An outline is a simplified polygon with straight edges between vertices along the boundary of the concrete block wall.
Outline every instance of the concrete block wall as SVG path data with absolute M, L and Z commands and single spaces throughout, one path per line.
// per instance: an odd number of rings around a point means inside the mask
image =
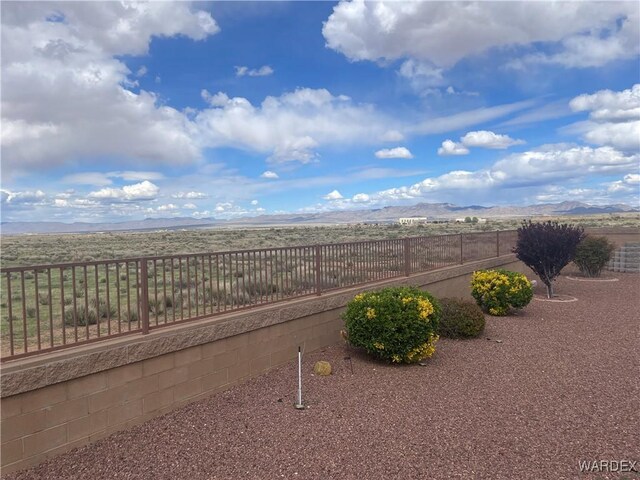
M 338 340 L 342 323 L 334 312 L 324 312 L 306 317 L 177 351 L 18 394 L 2 398 L 1 409 L 2 422 L 0 430 L 2 473 L 28 467 L 54 455 L 97 440 L 117 431 L 128 428 L 191 402 L 224 390 L 294 358 L 299 344 L 310 351 L 333 344 Z

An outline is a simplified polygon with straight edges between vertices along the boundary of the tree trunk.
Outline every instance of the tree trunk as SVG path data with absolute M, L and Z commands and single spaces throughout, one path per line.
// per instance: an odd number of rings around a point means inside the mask
M 547 295 L 550 300 L 553 296 L 553 287 L 551 282 L 550 282 L 546 285 L 547 287 Z

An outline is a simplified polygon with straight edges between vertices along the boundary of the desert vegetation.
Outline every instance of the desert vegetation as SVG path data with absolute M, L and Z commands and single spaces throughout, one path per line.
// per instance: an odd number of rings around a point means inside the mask
M 26 235 L 2 236 L 2 252 L 0 259 L 1 267 L 23 266 L 54 263 L 117 259 L 145 256 L 153 256 L 290 246 L 319 244 L 446 234 L 518 229 L 522 219 L 489 219 L 485 224 L 463 223 L 423 224 L 402 226 L 394 224 L 364 225 L 296 226 L 252 228 L 221 228 L 132 232 L 111 232 L 84 234 Z M 640 215 L 636 214 L 595 215 L 571 217 L 541 218 L 537 220 L 559 220 L 586 227 L 640 226 Z

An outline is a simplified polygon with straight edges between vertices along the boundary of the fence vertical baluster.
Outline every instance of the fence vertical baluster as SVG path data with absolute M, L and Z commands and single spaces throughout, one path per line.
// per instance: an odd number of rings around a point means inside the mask
M 159 310 L 158 291 L 158 287 L 157 282 L 158 284 L 157 269 L 157 259 L 153 258 L 153 270 L 154 292 L 154 309 L 155 325 L 158 326 L 159 322 L 159 315 L 158 308 Z
M 106 303 L 107 321 L 107 335 L 111 335 L 111 321 L 110 306 L 111 308 L 110 301 L 110 292 L 109 269 L 109 264 L 105 262 L 105 273 L 106 295 L 105 299 Z
M 315 245 L 315 271 L 316 291 L 316 295 L 321 295 L 322 291 L 321 281 L 322 279 L 321 271 L 322 259 L 322 250 L 320 245 Z
M 149 333 L 149 323 L 148 286 L 147 263 L 147 259 L 141 259 L 140 262 L 140 282 L 139 280 L 141 297 L 139 300 L 141 321 L 142 325 L 142 334 L 144 335 Z
M 190 258 L 188 255 L 186 258 L 186 277 L 187 281 L 188 309 L 188 317 L 186 318 L 191 318 L 191 286 L 190 265 Z
M 66 343 L 66 327 L 64 319 L 65 313 L 64 305 L 65 307 L 64 300 L 65 302 L 64 293 L 64 269 L 62 266 L 60 269 L 60 278 L 61 300 L 61 312 L 62 334 L 62 342 L 64 346 Z
M 122 329 L 122 322 L 121 303 L 120 294 L 121 296 L 120 287 L 120 265 L 117 260 L 115 266 L 116 266 L 115 273 L 116 277 L 115 281 L 116 291 L 117 315 L 118 327 L 118 333 L 121 333 Z
M 227 309 L 227 292 L 226 271 L 226 254 L 222 254 L 222 258 L 223 276 L 222 281 L 223 279 L 224 305 L 224 309 L 222 310 L 226 311 Z
M 53 304 L 51 280 L 51 268 L 47 268 L 48 290 L 48 297 L 49 315 L 50 337 L 50 346 L 53 347 L 54 345 L 54 339 L 53 316 Z
M 212 259 L 212 255 L 210 254 L 208 255 L 209 273 L 209 299 L 210 313 L 213 314 L 213 278 Z
M 126 274 L 127 306 L 127 315 L 128 331 L 131 331 L 131 324 L 132 318 L 131 311 L 130 278 L 130 272 L 129 261 L 125 262 Z
M 27 315 L 27 309 L 26 305 L 27 301 L 26 296 L 25 282 L 24 269 L 19 273 L 21 273 L 21 284 L 22 306 L 22 313 L 23 335 L 23 339 L 24 349 L 25 353 L 28 352 L 28 338 Z
M 171 261 L 171 273 L 172 307 L 172 319 L 174 323 L 176 320 L 176 311 L 177 305 L 175 295 L 176 290 L 175 287 L 175 272 L 174 259 L 172 256 Z
M 410 276 L 411 264 L 410 239 L 405 237 L 404 242 L 404 254 L 405 271 L 404 273 L 406 277 Z
M 241 260 L 242 286 L 243 290 L 242 297 L 242 306 L 244 306 L 246 302 L 247 296 L 246 284 L 245 265 L 247 268 L 247 276 L 249 270 L 248 263 L 245 259 L 245 251 L 241 252 Z
M 182 257 L 178 257 L 179 271 L 179 276 L 180 298 L 180 320 L 184 320 L 184 304 L 183 281 L 183 274 L 182 261 Z
M 167 296 L 166 273 L 166 259 L 162 257 L 162 268 L 163 294 L 162 303 L 164 319 L 164 324 L 166 324 L 168 320 L 167 317 Z
M 99 298 L 99 289 L 98 266 L 97 262 L 94 266 L 94 271 L 96 294 L 96 324 L 97 336 L 100 337 L 100 315 L 101 317 Z
M 197 317 L 199 314 L 199 300 L 198 295 L 199 291 L 198 270 L 198 263 L 197 256 L 193 256 L 194 264 L 194 286 L 195 290 L 194 294 L 195 306 L 195 316 Z
M 35 313 L 36 317 L 37 341 L 37 350 L 41 350 L 41 327 L 40 322 L 39 299 L 38 274 L 38 269 L 34 269 L 34 279 L 35 301 Z
M 7 271 L 7 296 L 8 316 L 9 332 L 10 354 L 12 357 L 14 354 L 14 346 L 13 323 L 13 311 L 12 304 L 11 281 L 11 273 Z
M 76 266 L 71 267 L 72 271 L 72 286 L 73 308 L 72 315 L 74 331 L 74 339 L 76 343 L 78 340 L 78 335 L 77 312 L 77 302 L 76 281 Z M 67 323 L 65 318 L 63 318 L 63 322 Z
M 88 288 L 88 284 L 87 265 L 84 265 L 83 268 L 84 292 L 85 314 L 85 323 L 86 339 L 89 339 L 89 309 Z
M 206 291 L 206 271 L 205 258 L 204 253 L 202 256 L 201 254 L 202 268 L 202 276 L 201 274 L 202 280 L 202 314 L 206 316 L 206 302 L 207 298 Z
M 141 291 L 141 278 L 140 266 L 141 260 L 139 259 L 135 261 L 136 286 L 136 305 L 138 316 L 138 329 L 142 329 L 142 318 L 141 297 L 140 299 Z

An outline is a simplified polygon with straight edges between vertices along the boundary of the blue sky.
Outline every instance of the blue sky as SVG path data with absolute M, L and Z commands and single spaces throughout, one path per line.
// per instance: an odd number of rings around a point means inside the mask
M 116 221 L 175 216 L 230 218 L 268 213 L 356 209 L 429 202 L 449 202 L 461 205 L 531 204 L 576 200 L 595 204 L 624 203 L 638 206 L 640 182 L 640 8 L 638 2 L 351 2 L 189 2 L 115 3 L 2 2 L 2 221 Z

